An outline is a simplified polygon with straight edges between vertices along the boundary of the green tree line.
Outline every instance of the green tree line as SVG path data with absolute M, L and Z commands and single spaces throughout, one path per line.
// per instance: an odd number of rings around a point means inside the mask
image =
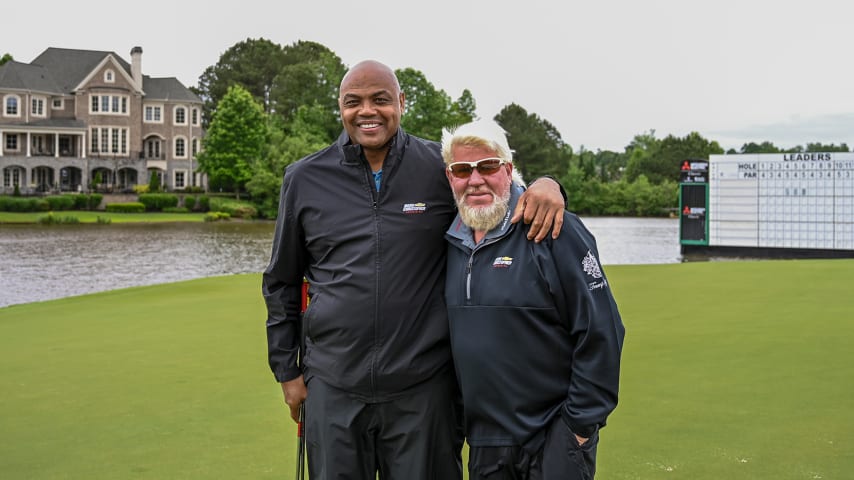
M 243 192 L 256 204 L 262 217 L 275 218 L 284 167 L 332 143 L 341 133 L 337 100 L 340 82 L 347 68 L 336 54 L 323 45 L 309 41 L 299 41 L 285 47 L 260 37 L 239 42 L 222 54 L 218 62 L 206 69 L 193 89 L 204 102 L 204 119 L 207 130 L 199 160 L 200 169 L 208 174 L 211 188 L 234 192 L 239 197 Z M 569 209 L 582 215 L 663 216 L 676 211 L 681 161 L 688 159 L 706 159 L 711 154 L 725 153 L 719 144 L 694 132 L 682 137 L 671 135 L 658 139 L 653 130 L 636 135 L 622 151 L 573 149 L 551 122 L 515 103 L 504 107 L 494 118 L 507 131 L 510 145 L 515 152 L 516 167 L 528 182 L 543 175 L 552 176 L 563 184 L 567 192 Z M 406 131 L 424 138 L 439 140 L 443 129 L 477 119 L 474 94 L 466 88 L 457 100 L 434 86 L 421 71 L 404 67 L 395 72 L 406 95 L 406 107 L 400 124 Z M 751 143 L 726 153 L 848 152 L 848 146 L 814 143 L 783 150 L 769 142 Z

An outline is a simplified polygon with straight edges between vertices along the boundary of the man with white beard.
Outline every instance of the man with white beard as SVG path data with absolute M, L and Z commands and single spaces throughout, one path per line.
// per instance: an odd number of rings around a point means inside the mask
M 625 332 L 610 286 L 599 263 L 595 240 L 577 216 L 566 211 L 560 237 L 536 243 L 526 241 L 527 226 L 508 222 L 523 189 L 514 179 L 513 158 L 503 129 L 492 121 L 475 121 L 443 134 L 442 154 L 447 167 L 446 171 L 458 208 L 458 215 L 445 235 L 449 245 L 445 296 L 450 320 L 451 346 L 465 411 L 465 432 L 470 448 L 469 479 L 593 479 L 599 431 L 617 404 L 620 356 Z

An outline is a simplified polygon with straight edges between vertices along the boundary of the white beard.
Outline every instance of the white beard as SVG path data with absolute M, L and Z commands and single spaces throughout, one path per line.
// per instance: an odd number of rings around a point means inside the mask
M 493 194 L 493 202 L 487 206 L 471 207 L 465 204 L 465 192 L 461 197 L 457 197 L 456 200 L 460 216 L 464 224 L 474 230 L 487 232 L 497 226 L 503 220 L 507 213 L 511 194 L 509 187 L 503 196 L 497 197 Z

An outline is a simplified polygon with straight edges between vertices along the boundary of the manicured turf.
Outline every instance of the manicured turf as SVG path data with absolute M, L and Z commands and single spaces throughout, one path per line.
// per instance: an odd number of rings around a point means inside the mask
M 146 222 L 204 222 L 205 213 L 163 213 L 159 212 L 139 213 L 118 213 L 99 211 L 54 211 L 53 216 L 61 220 L 67 217 L 76 217 L 80 223 L 98 223 L 98 218 L 109 219 L 111 223 Z M 6 223 L 15 224 L 27 224 L 38 223 L 40 218 L 47 216 L 49 212 L 6 212 L 0 211 L 0 224 Z
M 0 477 L 19 479 L 290 479 L 294 474 L 295 432 L 266 363 L 263 305 L 259 275 L 239 275 L 123 290 L 0 309 Z M 854 335 L 854 260 L 807 260 L 801 261 L 726 262 L 606 267 L 627 328 L 619 406 L 602 433 L 597 474 L 598 479 L 848 479 L 854 471 L 854 355 L 851 346 Z

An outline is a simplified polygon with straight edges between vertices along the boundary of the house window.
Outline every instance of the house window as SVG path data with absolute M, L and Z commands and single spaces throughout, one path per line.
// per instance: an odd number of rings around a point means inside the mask
M 180 106 L 175 108 L 175 112 L 174 123 L 178 125 L 182 125 L 186 124 L 186 109 Z
M 113 70 L 107 70 L 104 74 L 104 81 L 107 83 L 114 83 L 115 81 L 115 76 Z
M 119 133 L 119 129 L 117 128 L 112 128 L 111 131 L 112 153 L 118 153 L 119 151 L 119 140 L 120 142 Z
M 109 128 L 100 128 L 101 142 L 101 149 L 100 147 L 101 152 L 108 153 L 109 151 Z
M 14 151 L 18 151 L 18 134 L 6 134 L 6 144 L 5 146 L 6 150 Z
M 175 170 L 174 173 L 174 183 L 173 181 L 174 188 L 178 189 L 185 188 L 186 184 L 185 185 L 186 172 L 181 170 Z
M 121 95 L 92 95 L 91 100 L 90 113 L 109 114 L 119 114 L 126 115 L 128 112 L 128 97 Z
M 180 137 L 175 139 L 175 157 L 182 158 L 186 157 L 186 150 L 185 139 Z
M 31 106 L 31 115 L 38 117 L 46 117 L 45 108 L 45 97 L 32 97 Z
M 144 121 L 147 123 L 162 123 L 162 106 L 158 105 L 146 105 L 144 109 Z
M 192 110 L 191 117 L 192 125 L 196 126 L 199 125 L 199 109 L 197 108 L 193 108 Z
M 199 142 L 197 138 L 193 138 L 192 140 L 191 147 L 191 153 L 192 157 L 196 157 L 198 153 L 198 146 Z
M 92 128 L 90 133 L 91 141 L 90 149 L 93 154 L 99 152 L 99 128 Z
M 20 98 L 16 95 L 9 95 L 5 97 L 5 107 L 4 112 L 5 116 L 11 116 L 16 117 L 20 116 L 19 108 L 19 104 Z
M 3 178 L 3 187 L 13 187 L 16 185 L 21 186 L 22 173 L 23 169 L 18 167 L 10 167 L 3 170 L 4 173 Z
M 56 110 L 60 110 L 64 109 L 64 100 L 60 98 L 56 98 L 52 100 L 52 109 Z
M 100 128 L 92 128 L 91 133 L 91 151 L 94 153 L 109 153 L 126 155 L 128 151 L 128 128 L 104 127 Z
M 160 140 L 155 139 L 151 139 L 146 141 L 146 152 L 147 158 L 161 158 L 160 148 L 161 150 L 161 144 Z

